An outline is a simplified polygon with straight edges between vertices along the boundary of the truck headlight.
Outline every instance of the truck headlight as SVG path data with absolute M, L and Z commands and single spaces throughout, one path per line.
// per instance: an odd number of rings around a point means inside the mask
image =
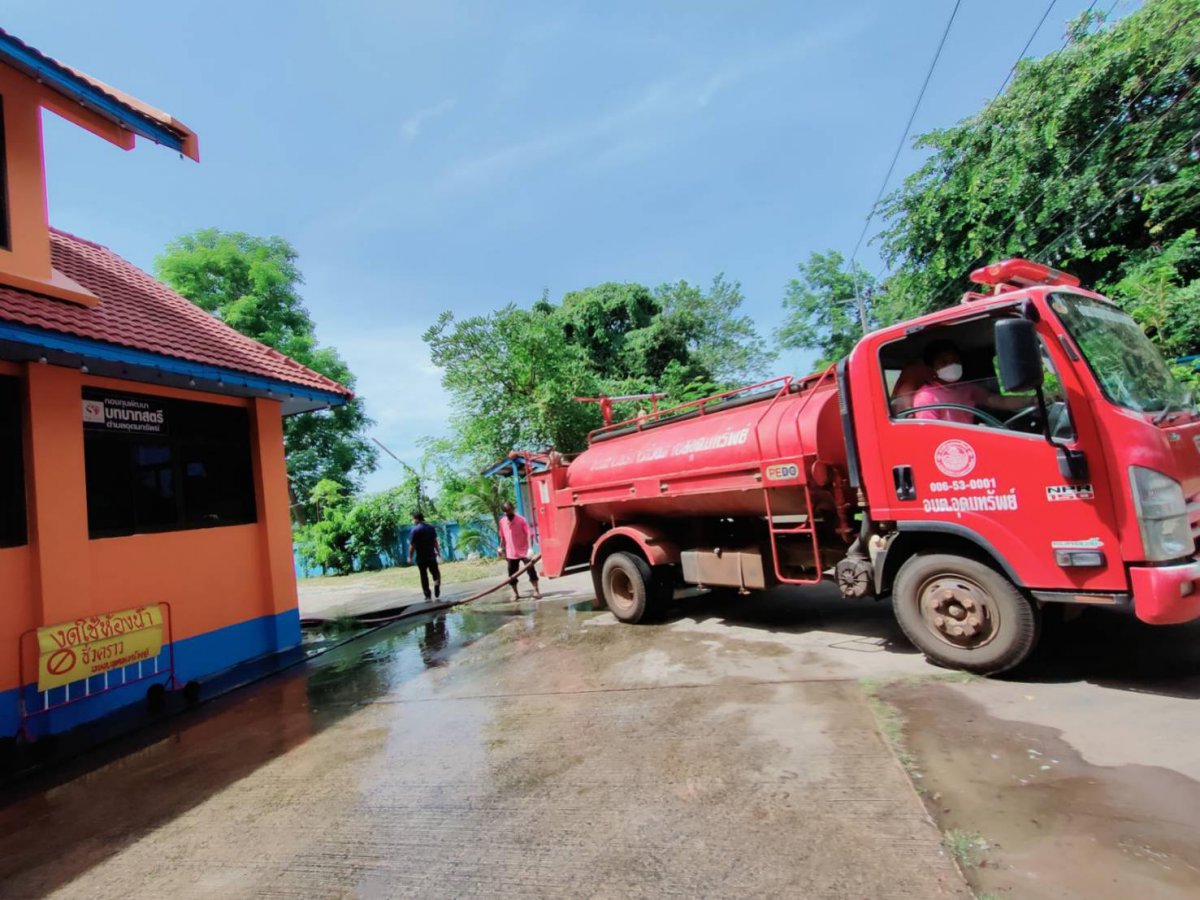
M 1129 471 L 1134 502 L 1140 529 L 1144 553 L 1146 561 L 1161 561 L 1190 556 L 1194 549 L 1183 491 L 1179 482 L 1155 470 L 1134 466 Z

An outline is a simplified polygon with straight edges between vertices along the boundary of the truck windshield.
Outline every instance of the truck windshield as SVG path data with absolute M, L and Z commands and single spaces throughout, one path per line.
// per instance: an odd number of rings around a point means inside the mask
M 1122 406 L 1141 412 L 1165 414 L 1169 411 L 1190 408 L 1192 401 L 1191 393 L 1175 380 L 1166 361 L 1135 321 L 1126 313 L 1107 303 L 1076 294 L 1058 293 L 1051 296 L 1051 307 L 1058 315 L 1080 349 L 1108 399 Z

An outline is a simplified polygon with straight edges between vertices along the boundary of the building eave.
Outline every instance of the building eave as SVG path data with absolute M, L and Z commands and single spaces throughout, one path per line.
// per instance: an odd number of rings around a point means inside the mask
M 284 416 L 342 405 L 354 397 L 349 392 L 342 394 L 219 367 L 4 321 L 0 321 L 0 359 L 35 362 L 78 368 L 87 367 L 88 373 L 133 381 L 245 397 L 264 397 L 282 402 Z

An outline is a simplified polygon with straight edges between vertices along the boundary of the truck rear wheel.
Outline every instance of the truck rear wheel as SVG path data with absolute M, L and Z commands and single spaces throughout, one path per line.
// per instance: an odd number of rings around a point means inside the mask
M 652 599 L 653 585 L 653 574 L 649 565 L 638 556 L 625 552 L 614 552 L 604 562 L 601 573 L 601 587 L 605 603 L 618 620 L 629 623 L 638 623 L 646 615 Z
M 979 674 L 995 674 L 1011 669 L 1023 662 L 1035 648 L 1040 632 L 1040 612 L 1004 575 L 976 560 L 949 554 L 916 554 L 902 565 L 894 581 L 893 606 L 896 619 L 909 640 L 934 663 Z

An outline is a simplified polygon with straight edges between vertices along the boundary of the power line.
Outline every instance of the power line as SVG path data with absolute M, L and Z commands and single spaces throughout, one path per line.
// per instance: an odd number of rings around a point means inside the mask
M 850 258 L 850 270 L 853 275 L 855 260 L 868 231 L 880 201 L 883 196 L 902 151 L 945 44 L 952 25 L 963 0 L 957 0 L 948 19 L 919 92 L 882 183 L 870 208 L 862 229 Z M 864 333 L 868 330 L 868 324 L 865 306 L 860 295 L 858 299 L 860 317 Z M 857 276 L 855 276 L 856 290 L 857 295 Z
M 1004 91 L 1010 81 L 1016 73 L 1016 67 L 1022 59 L 1025 59 L 1025 55 L 1044 24 L 1046 19 L 1050 17 L 1050 11 L 1054 9 L 1055 5 L 1058 0 L 1050 0 L 1050 4 L 1042 14 L 1042 18 L 1038 19 L 1038 24 L 1028 39 L 1025 43 L 1025 47 L 1021 47 L 1021 52 L 1017 55 L 1013 63 L 1009 68 L 1007 76 L 1004 76 L 1004 83 L 1000 85 L 1000 90 L 996 90 L 996 96 L 991 98 L 992 104 L 999 100 Z M 1055 60 L 1065 50 L 1070 46 L 1070 35 L 1067 35 L 1067 39 L 1062 42 L 1062 46 L 1055 50 L 1055 52 L 1049 55 L 1046 61 L 1051 62 Z M 1026 208 L 1021 210 L 1006 230 L 1001 236 L 1001 239 L 1006 238 L 1011 229 L 1015 228 L 1021 217 L 1028 209 L 1028 205 Z M 887 264 L 885 264 L 875 273 L 875 280 L 877 283 L 887 270 Z M 1093 10 L 1099 0 L 1092 0 L 1082 14 L 1085 16 Z M 1035 198 L 1031 204 L 1036 203 L 1043 195 Z M 1068 168 L 1076 160 L 1073 160 L 1067 163 Z M 951 281 L 947 285 L 947 287 L 955 282 Z M 1110 8 L 1109 12 L 1113 11 Z
M 1171 61 L 1147 78 L 1139 94 L 1127 103 L 1096 132 L 1086 146 L 1081 149 L 1065 164 L 1060 169 L 1056 176 L 1060 177 L 1068 172 L 1087 152 L 1091 150 L 1108 131 L 1119 123 L 1125 122 L 1133 109 L 1148 93 L 1159 76 L 1167 69 L 1171 62 Z M 1036 204 L 1046 196 L 1053 185 L 1051 181 L 1039 194 L 1019 211 L 1008 226 L 995 240 L 996 245 L 1002 243 L 1023 219 L 1024 215 Z M 1168 32 L 1167 37 L 1183 22 L 1180 18 Z M 1163 110 L 1159 118 L 1175 105 L 1173 102 Z M 1181 68 L 1175 74 L 1185 71 Z
M 1189 138 L 1185 145 L 1164 156 L 1148 161 L 1142 174 L 1135 178 L 1128 179 L 1126 185 L 1116 192 L 1105 202 L 1098 207 L 1092 215 L 1069 231 L 1065 231 L 1035 252 L 1035 255 L 1048 255 L 1054 247 L 1065 240 L 1078 235 L 1080 231 L 1089 226 L 1113 205 L 1129 193 L 1154 178 L 1160 166 L 1187 152 L 1194 152 L 1195 143 L 1200 137 L 1200 131 L 1196 131 Z
M 1050 0 L 1049 4 L 1013 64 L 1010 68 L 1003 82 L 993 98 L 993 102 L 1001 95 L 1015 73 L 1017 66 L 1026 53 L 1047 19 L 1057 0 Z M 1093 0 L 1092 7 L 1098 1 Z M 1091 6 L 1087 11 L 1090 12 Z
M 882 198 L 906 141 L 946 41 L 951 27 L 962 1 L 956 0 L 955 5 L 947 22 L 921 88 L 919 92 L 886 174 L 870 210 L 852 254 L 851 261 L 855 259 L 864 239 L 879 202 Z
M 1026 53 L 1047 19 L 1057 0 L 1051 0 L 1045 11 L 1008 72 L 1003 82 L 993 98 L 993 103 L 998 99 L 1015 73 L 1017 66 Z M 1071 35 L 1068 35 L 1060 47 L 1047 57 L 1047 62 L 1051 62 L 1064 51 L 1071 42 Z M 877 283 L 887 270 L 886 262 L 873 277 Z M 1091 13 L 1097 4 L 1099 0 L 1092 0 L 1082 15 L 1086 16 Z M 1019 221 L 1020 213 L 1009 230 Z
M 1194 82 L 1179 98 L 1164 108 L 1156 118 L 1151 121 L 1149 127 L 1153 127 L 1157 125 L 1165 118 L 1167 113 L 1192 95 L 1197 90 L 1197 86 Z M 1061 208 L 1043 224 L 1043 228 L 1048 226 L 1053 223 L 1064 214 L 1067 208 Z M 1108 169 L 1112 168 L 1113 164 L 1125 158 L 1130 150 L 1117 158 L 1104 168 Z
M 1061 167 L 1057 174 L 1038 195 L 1019 211 L 1000 235 L 990 241 L 998 250 L 1002 249 L 1004 241 L 1023 220 L 1025 214 L 1049 192 L 1056 180 L 1069 171 L 1100 139 L 1110 128 L 1119 123 L 1126 122 L 1131 111 L 1146 95 L 1154 84 L 1170 65 L 1169 62 L 1146 79 L 1139 94 L 1127 103 L 1096 133 L 1088 144 Z M 1175 100 L 1162 109 L 1149 125 L 1154 126 L 1161 122 L 1173 108 L 1188 98 L 1197 87 L 1194 82 Z M 1164 38 L 1169 38 L 1184 21 L 1187 16 L 1181 16 L 1166 31 Z M 936 291 L 934 295 L 939 295 L 949 288 L 958 280 L 958 276 L 954 276 Z M 1172 77 L 1182 74 L 1190 64 L 1188 60 L 1183 68 L 1173 71 Z M 1065 210 L 1059 210 L 1045 225 L 1050 224 L 1062 215 Z

